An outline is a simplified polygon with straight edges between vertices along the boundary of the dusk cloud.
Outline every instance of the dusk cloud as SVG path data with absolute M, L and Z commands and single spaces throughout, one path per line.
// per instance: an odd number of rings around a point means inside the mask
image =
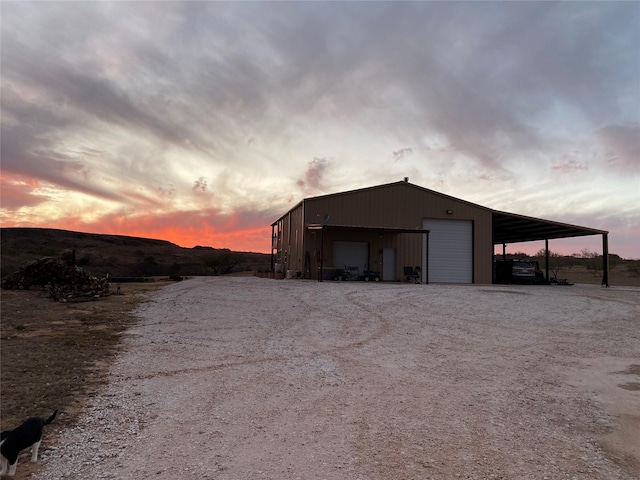
M 2 6 L 1 28 L 2 106 L 2 164 L 3 188 L 0 216 L 4 225 L 21 225 L 26 220 L 45 226 L 77 217 L 77 228 L 132 230 L 148 228 L 147 236 L 169 235 L 170 229 L 133 220 L 144 214 L 173 221 L 202 212 L 226 219 L 252 218 L 248 231 L 263 224 L 268 236 L 271 222 L 301 198 L 400 180 L 408 175 L 411 182 L 490 207 L 564 221 L 578 208 L 585 212 L 585 225 L 606 230 L 620 224 L 640 224 L 639 198 L 640 182 L 640 4 L 631 2 L 79 2 L 4 2 Z M 618 245 L 612 232 L 611 250 L 640 258 L 640 245 Z M 234 241 L 220 222 L 209 226 Z M 579 199 L 580 203 L 563 206 L 558 197 Z
M 304 179 L 298 180 L 297 184 L 301 189 L 307 193 L 321 191 L 323 187 L 324 177 L 328 164 L 327 158 L 315 158 L 310 162 L 308 163 L 308 167 L 304 174 Z

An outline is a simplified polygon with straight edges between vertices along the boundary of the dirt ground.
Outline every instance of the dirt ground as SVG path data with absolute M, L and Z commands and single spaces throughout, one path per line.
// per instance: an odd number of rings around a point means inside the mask
M 570 268 L 565 267 L 558 271 L 557 277 L 560 279 L 566 279 L 569 283 L 580 284 L 602 285 L 602 272 L 590 272 L 583 266 L 576 265 Z M 609 273 L 609 284 L 616 287 L 629 286 L 640 287 L 640 277 L 631 271 L 628 264 L 619 264 L 611 267 Z M 553 278 L 553 272 L 550 272 L 550 277 Z
M 106 384 L 108 367 L 120 350 L 121 333 L 136 320 L 129 314 L 139 303 L 148 299 L 148 293 L 168 283 L 159 282 L 121 284 L 120 295 L 113 295 L 92 301 L 61 303 L 53 301 L 44 290 L 0 290 L 0 413 L 2 430 L 14 428 L 27 418 L 33 416 L 48 417 L 55 408 L 61 410 L 54 422 L 57 428 L 68 428 L 76 422 L 88 399 L 98 394 Z M 25 463 L 29 457 L 24 453 L 16 478 L 25 478 L 39 466 Z
M 18 310 L 25 302 L 16 300 L 9 311 L 4 301 L 26 292 L 2 292 L 2 427 L 15 417 L 46 414 L 61 407 L 61 417 L 44 434 L 41 466 L 31 466 L 23 455 L 16 478 L 57 479 L 323 479 L 640 479 L 640 289 L 627 287 L 605 289 L 595 286 L 456 286 L 257 279 L 253 277 L 202 277 L 166 286 L 150 295 L 146 303 L 135 293 L 113 298 L 112 327 L 99 327 L 88 320 L 105 311 L 102 303 L 44 306 L 65 311 L 70 327 L 45 333 L 36 321 L 5 325 L 6 312 Z M 5 350 L 17 336 L 29 342 L 21 347 L 35 353 L 47 338 L 54 339 L 59 352 L 41 363 L 45 376 L 34 379 L 35 370 L 6 364 L 20 358 L 16 347 Z M 35 396 L 29 406 L 17 406 L 5 418 L 6 391 L 27 390 L 25 376 L 60 393 Z M 54 361 L 75 349 L 83 365 L 67 375 Z M 126 311 L 137 304 L 135 323 L 126 319 Z M 75 324 L 79 330 L 72 342 L 67 331 Z

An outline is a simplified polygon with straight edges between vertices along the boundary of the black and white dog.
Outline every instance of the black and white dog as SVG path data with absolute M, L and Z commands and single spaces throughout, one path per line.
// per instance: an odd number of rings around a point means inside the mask
M 56 409 L 49 418 L 31 417 L 14 430 L 2 431 L 0 439 L 0 476 L 5 475 L 14 476 L 16 471 L 18 457 L 20 452 L 28 447 L 32 447 L 32 452 L 31 461 L 36 463 L 37 459 L 38 450 L 41 440 L 44 426 L 50 424 L 54 419 L 58 411 Z

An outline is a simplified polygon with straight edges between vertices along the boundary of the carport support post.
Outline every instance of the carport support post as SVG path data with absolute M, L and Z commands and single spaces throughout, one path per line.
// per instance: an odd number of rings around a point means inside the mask
M 602 286 L 609 287 L 609 270 L 608 247 L 608 234 L 604 233 L 603 236 L 603 271 Z
M 427 232 L 425 242 L 426 242 L 425 263 L 425 270 L 423 273 L 424 282 L 425 284 L 429 284 L 429 252 L 430 242 L 429 244 L 430 238 L 429 239 L 430 233 L 431 232 Z
M 323 281 L 322 277 L 323 275 L 323 271 L 324 249 L 324 225 L 322 225 L 321 230 L 321 235 L 320 256 L 320 267 L 318 275 L 318 281 L 321 282 Z
M 548 283 L 549 281 L 549 248 L 548 239 L 545 239 L 545 278 Z

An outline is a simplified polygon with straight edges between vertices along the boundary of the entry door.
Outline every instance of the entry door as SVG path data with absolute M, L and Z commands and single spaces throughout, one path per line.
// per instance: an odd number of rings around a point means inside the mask
M 430 230 L 428 237 L 428 253 L 426 238 L 423 242 L 423 258 L 428 258 L 428 267 L 423 264 L 423 271 L 428 271 L 428 282 L 455 283 L 473 283 L 473 226 L 472 221 L 460 220 L 440 220 L 424 219 L 422 228 Z
M 383 274 L 382 279 L 385 281 L 396 281 L 396 252 L 395 248 L 383 248 Z

